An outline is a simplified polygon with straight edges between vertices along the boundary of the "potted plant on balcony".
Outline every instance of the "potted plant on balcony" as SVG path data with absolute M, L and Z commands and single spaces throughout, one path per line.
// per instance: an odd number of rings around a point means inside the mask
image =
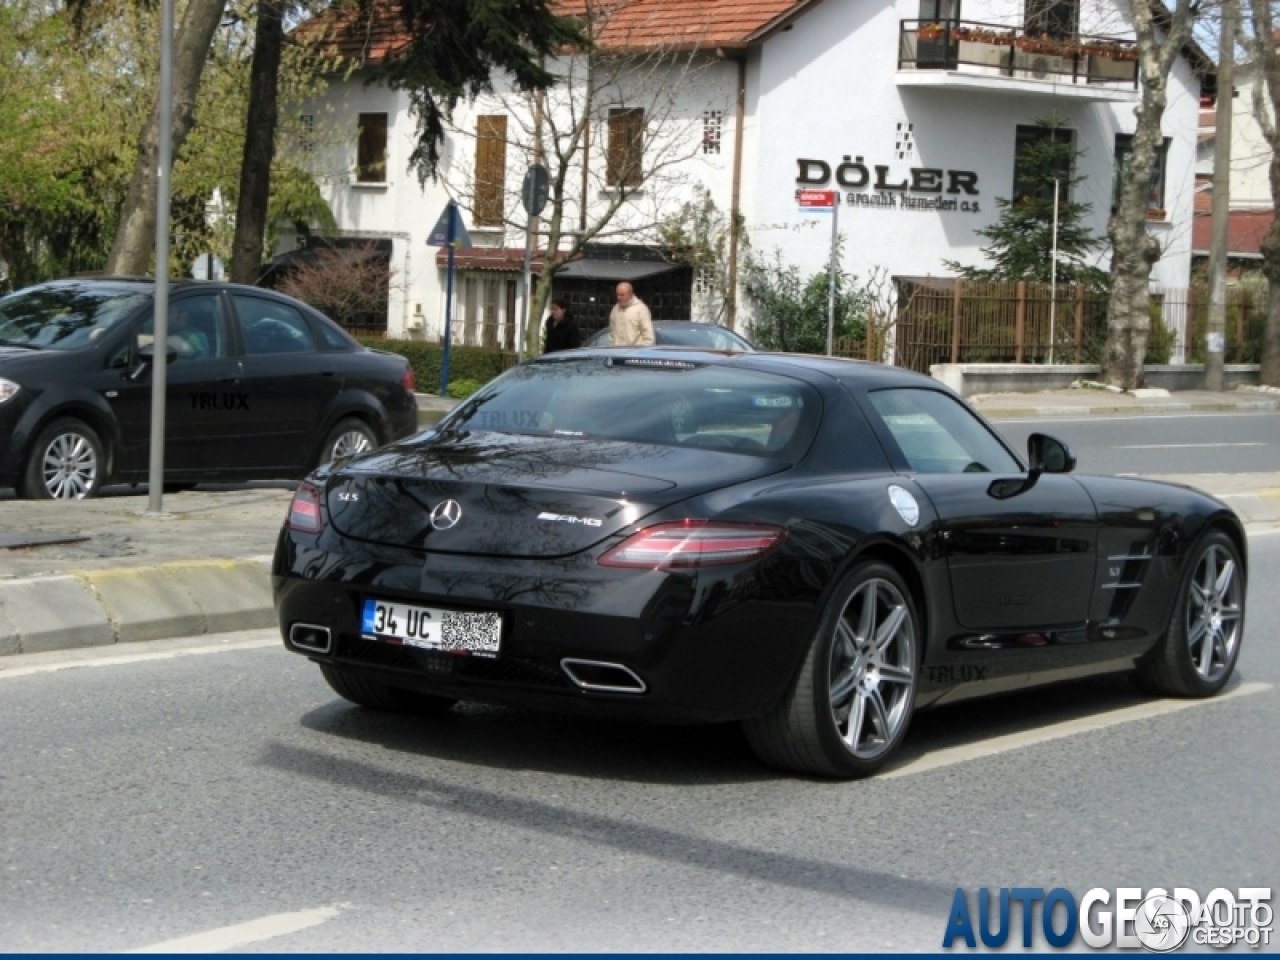
M 1004 31 L 974 27 L 959 27 L 952 30 L 951 35 L 954 40 L 1000 45 L 1008 45 L 1012 39 L 1012 34 Z
M 942 37 L 944 32 L 941 23 L 920 23 L 917 29 L 917 38 L 921 40 L 936 40 Z

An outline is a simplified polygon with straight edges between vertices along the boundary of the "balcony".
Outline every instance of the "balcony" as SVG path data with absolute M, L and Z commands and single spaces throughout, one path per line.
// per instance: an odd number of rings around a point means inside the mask
M 1111 37 L 1081 35 L 1055 36 L 1002 25 L 956 20 L 902 20 L 900 26 L 897 82 L 899 86 L 930 87 L 1028 95 L 1049 95 L 1093 101 L 1131 102 L 1136 100 L 1138 85 L 1138 53 L 1135 41 Z

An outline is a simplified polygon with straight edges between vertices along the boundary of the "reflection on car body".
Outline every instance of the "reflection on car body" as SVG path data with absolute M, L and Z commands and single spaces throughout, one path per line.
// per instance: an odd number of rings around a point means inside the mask
M 672 722 L 740 721 L 760 758 L 781 768 L 835 777 L 868 775 L 887 761 L 903 741 L 914 709 L 1086 674 L 1126 671 L 1149 691 L 1203 697 L 1222 690 L 1234 667 L 1243 636 L 1246 574 L 1244 529 L 1229 507 L 1189 488 L 1127 478 L 1074 476 L 1070 449 L 1050 436 L 1032 435 L 1025 464 L 973 410 L 936 380 L 875 364 L 791 355 L 726 353 L 656 348 L 560 352 L 506 372 L 448 415 L 435 431 L 317 471 L 298 488 L 275 554 L 272 579 L 285 646 L 314 660 L 337 693 L 366 707 L 423 712 L 468 699 Z M 370 625 L 370 611 L 417 610 L 413 632 L 401 621 Z M 430 521 L 447 502 L 451 523 L 443 529 Z M 442 626 L 422 632 L 423 610 Z

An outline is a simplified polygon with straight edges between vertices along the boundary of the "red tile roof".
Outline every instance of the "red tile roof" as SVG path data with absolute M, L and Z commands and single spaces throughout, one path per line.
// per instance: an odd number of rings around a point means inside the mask
M 820 0 L 602 0 L 591 3 L 596 19 L 596 41 L 601 47 L 613 51 L 709 48 L 742 48 L 760 40 L 774 28 Z M 396 0 L 374 0 L 365 13 L 354 0 L 344 0 L 300 25 L 295 33 L 301 38 L 332 36 L 334 52 L 359 63 L 377 63 L 403 50 L 408 44 Z M 567 16 L 585 16 L 587 0 L 559 0 L 557 9 Z
M 464 270 L 512 271 L 523 271 L 524 248 L 477 248 L 455 251 L 455 269 Z M 543 267 L 545 251 L 535 251 L 532 260 L 532 272 L 539 275 Z M 437 266 L 443 268 L 448 264 L 448 248 L 439 248 L 436 256 Z
M 1248 211 L 1236 210 L 1230 212 L 1228 220 L 1228 256 L 1260 257 L 1260 247 L 1274 218 L 1273 210 Z M 1211 249 L 1212 219 L 1209 213 L 1199 211 L 1201 195 L 1197 195 L 1197 210 L 1193 222 L 1192 251 L 1197 254 L 1205 254 Z

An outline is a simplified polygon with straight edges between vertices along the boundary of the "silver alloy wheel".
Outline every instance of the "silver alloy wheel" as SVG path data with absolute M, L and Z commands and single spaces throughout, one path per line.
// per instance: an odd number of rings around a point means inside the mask
M 94 488 L 99 468 L 98 457 L 91 442 L 81 433 L 69 431 L 55 436 L 45 449 L 42 460 L 42 480 L 50 497 L 56 499 L 82 499 Z
M 1240 637 L 1242 586 L 1235 560 L 1223 546 L 1212 543 L 1199 560 L 1188 592 L 1186 616 L 1186 636 L 1193 667 L 1201 679 L 1209 683 L 1216 683 L 1232 664 Z
M 895 585 L 885 579 L 868 579 L 851 595 L 837 623 L 830 664 L 830 705 L 839 735 L 853 755 L 861 759 L 874 759 L 891 747 L 908 718 L 915 687 L 916 661 L 914 625 L 906 600 Z
M 330 461 L 366 452 L 372 449 L 372 444 L 367 434 L 357 429 L 350 429 L 340 434 L 334 441 L 330 450 Z

